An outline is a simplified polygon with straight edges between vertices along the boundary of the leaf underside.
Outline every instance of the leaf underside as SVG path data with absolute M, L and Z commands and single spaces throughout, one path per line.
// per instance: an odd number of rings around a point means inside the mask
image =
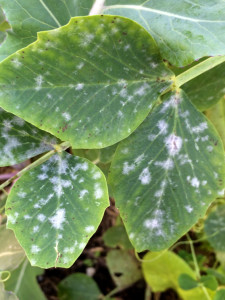
M 57 1 L 41 0 L 0 0 L 0 5 L 4 9 L 7 19 L 10 23 L 12 29 L 7 31 L 7 38 L 0 48 L 0 61 L 20 49 L 25 47 L 36 40 L 37 36 L 37 32 L 54 29 L 64 25 L 68 23 L 71 17 L 85 15 L 89 12 L 93 3 L 93 0 L 59 0 Z M 1 31 L 0 33 L 0 44 L 1 42 Z
M 225 55 L 225 4 L 223 0 L 194 0 L 190 1 L 186 0 L 181 1 L 173 0 L 151 0 L 147 1 L 139 0 L 135 1 L 129 0 L 106 0 L 106 5 L 113 5 L 104 9 L 102 13 L 119 15 L 127 17 L 137 22 L 147 29 L 156 41 L 160 49 L 163 58 L 168 59 L 174 66 L 183 66 L 189 64 L 194 60 L 206 56 Z
M 48 161 L 22 176 L 13 187 L 6 204 L 6 213 L 8 218 L 7 227 L 13 230 L 19 242 L 24 249 L 28 258 L 32 264 L 43 268 L 58 267 L 70 267 L 81 253 L 92 235 L 96 230 L 103 216 L 104 211 L 108 204 L 108 196 L 106 182 L 104 176 L 98 168 L 87 160 L 65 153 L 53 155 Z
M 147 31 L 134 22 L 126 18 L 110 16 L 73 17 L 69 24 L 61 28 L 52 31 L 39 33 L 37 41 L 26 48 L 19 51 L 2 62 L 0 66 L 0 106 L 40 128 L 53 134 L 62 140 L 71 142 L 73 148 L 77 149 L 82 148 L 86 149 L 107 147 L 130 135 L 146 117 L 160 94 L 171 85 L 171 78 L 173 74 L 162 62 L 155 43 Z
M 0 108 L 0 166 L 4 166 L 13 165 L 21 162 L 32 157 L 50 150 L 54 150 L 54 145 L 58 144 L 59 142 L 55 137 L 45 132 L 26 122 L 22 119 L 18 117 L 6 112 Z
M 170 93 L 166 95 L 163 103 L 155 109 L 133 135 L 119 144 L 111 166 L 110 181 L 112 185 L 117 206 L 121 214 L 130 239 L 136 250 L 140 252 L 147 249 L 154 251 L 162 250 L 169 247 L 195 224 L 200 217 L 204 215 L 208 206 L 218 195 L 219 191 L 224 188 L 225 169 L 223 148 L 220 138 L 213 127 L 202 114 L 195 109 L 182 90 L 180 93 Z

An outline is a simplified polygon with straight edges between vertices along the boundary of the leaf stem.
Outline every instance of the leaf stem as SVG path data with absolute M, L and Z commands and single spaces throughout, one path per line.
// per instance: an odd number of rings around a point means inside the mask
M 57 152 L 59 153 L 65 150 L 70 147 L 70 143 L 68 142 L 64 142 L 62 143 L 54 146 L 55 148 L 55 149 L 48 152 L 44 155 L 23 169 L 6 181 L 1 185 L 0 186 L 0 190 L 4 191 L 5 193 L 4 188 L 7 186 L 16 179 L 18 178 L 27 172 L 45 162 L 46 161 Z
M 178 88 L 187 82 L 200 75 L 206 72 L 220 64 L 224 62 L 225 62 L 225 56 L 214 56 L 216 57 L 211 57 L 207 59 L 193 67 L 182 73 L 176 77 L 175 82 L 175 83 Z
M 201 277 L 199 267 L 198 265 L 196 256 L 193 244 L 193 242 L 190 237 L 188 233 L 186 235 L 189 242 L 190 247 L 192 255 L 195 268 L 195 272 L 196 272 L 197 279 L 200 279 Z

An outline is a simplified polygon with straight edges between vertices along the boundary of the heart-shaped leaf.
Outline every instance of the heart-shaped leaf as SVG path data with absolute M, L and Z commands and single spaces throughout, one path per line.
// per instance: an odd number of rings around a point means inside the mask
M 24 175 L 17 181 L 12 190 L 7 201 L 6 208 L 6 212 L 8 219 L 7 226 L 15 232 L 16 237 L 21 245 L 24 249 L 31 264 L 44 268 L 57 267 L 70 267 L 83 250 L 92 234 L 95 232 L 103 216 L 104 211 L 108 204 L 108 196 L 106 182 L 104 177 L 100 170 L 94 165 L 88 161 L 82 158 L 76 157 L 65 152 L 60 155 L 56 154 L 46 162 Z
M 188 1 L 166 0 L 149 0 L 145 1 L 141 0 L 134 1 L 130 0 L 107 0 L 106 4 L 111 6 L 105 8 L 103 12 L 107 14 L 114 14 L 128 17 L 139 23 L 149 31 L 156 41 L 160 49 L 162 56 L 176 66 L 183 66 L 188 64 L 195 60 L 204 56 L 225 55 L 225 3 L 223 0 L 196 0 Z
M 4 111 L 0 107 L 0 166 L 4 166 L 16 164 L 21 162 L 27 159 L 50 150 L 54 149 L 54 145 L 58 144 L 59 142 L 55 137 L 47 133 L 24 121 L 24 120 Z
M 167 94 L 163 103 L 156 108 L 134 134 L 119 144 L 112 163 L 110 181 L 113 187 L 116 204 L 119 209 L 130 239 L 137 251 L 149 250 L 156 251 L 167 248 L 191 228 L 206 211 L 209 205 L 217 196 L 219 191 L 224 188 L 225 168 L 223 145 L 216 131 L 203 115 L 190 102 L 183 91 Z
M 36 40 L 37 36 L 37 32 L 54 29 L 64 25 L 68 23 L 71 17 L 75 16 L 86 15 L 90 10 L 94 0 L 60 0 L 56 1 L 40 0 L 34 0 L 30 1 L 24 0 L 0 0 L 0 5 L 4 10 L 6 16 L 9 21 L 12 28 L 7 31 L 7 39 L 0 47 L 0 61 L 7 57 L 7 56 L 28 45 Z M 0 33 L 0 39 L 1 37 L 1 31 Z
M 52 31 L 40 33 L 36 42 L 6 59 L 0 66 L 0 106 L 31 123 L 49 132 L 65 141 L 69 141 L 75 149 L 82 148 L 87 149 L 105 147 L 111 145 L 128 136 L 145 118 L 160 94 L 171 85 L 172 74 L 161 61 L 155 43 L 147 31 L 136 23 L 125 18 L 110 16 L 91 16 L 87 17 L 72 18 L 68 25 Z

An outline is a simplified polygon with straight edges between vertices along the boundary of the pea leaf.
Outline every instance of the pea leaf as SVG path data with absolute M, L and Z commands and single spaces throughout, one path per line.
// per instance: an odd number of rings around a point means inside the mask
M 165 95 L 164 102 L 155 109 L 133 135 L 119 144 L 111 168 L 110 182 L 112 186 L 117 206 L 120 212 L 130 239 L 132 243 L 138 252 L 148 249 L 154 251 L 162 250 L 170 246 L 196 223 L 200 217 L 204 215 L 208 206 L 217 196 L 220 190 L 224 188 L 225 169 L 223 148 L 220 138 L 213 127 L 202 114 L 195 109 L 183 91 Z
M 65 152 L 60 155 L 56 154 L 46 162 L 22 176 L 13 187 L 6 204 L 6 212 L 8 219 L 7 226 L 15 232 L 16 237 L 21 245 L 24 249 L 28 258 L 32 264 L 43 268 L 58 267 L 70 267 L 83 250 L 92 234 L 95 232 L 102 218 L 105 209 L 108 205 L 108 196 L 105 178 L 99 169 L 88 161 L 79 157 L 75 157 Z
M 205 56 L 224 55 L 225 39 L 224 33 L 225 27 L 225 4 L 223 0 L 195 0 L 191 1 L 163 0 L 150 0 L 146 1 L 140 0 L 135 1 L 127 0 L 107 0 L 105 5 L 113 5 L 105 8 L 103 12 L 107 14 L 114 14 L 128 17 L 139 23 L 149 31 L 156 41 L 160 49 L 162 56 L 176 66 L 183 66 L 189 64 L 194 60 Z
M 200 278 L 200 283 L 201 283 L 207 288 L 214 291 L 217 289 L 218 285 L 218 283 L 215 276 L 213 275 L 205 275 Z
M 54 149 L 54 145 L 60 142 L 53 136 L 47 133 L 24 121 L 24 120 L 6 112 L 0 108 L 0 166 L 4 166 L 16 164 L 42 153 Z
M 133 249 L 133 247 L 130 242 L 127 235 L 126 231 L 123 225 L 121 225 L 123 224 L 111 227 L 104 233 L 103 238 L 105 245 L 109 247 L 115 248 L 118 246 L 123 249 L 127 250 L 129 249 Z
M 225 297 L 225 289 L 223 288 L 219 290 L 216 292 L 214 299 L 213 297 L 213 300 L 223 300 Z
M 184 290 L 190 290 L 195 288 L 199 285 L 198 284 L 197 280 L 193 278 L 194 277 L 189 275 L 189 274 L 182 273 L 178 278 L 179 287 Z
M 208 240 L 215 250 L 223 252 L 225 252 L 225 242 L 224 238 L 225 224 L 225 205 L 219 205 L 215 211 L 211 212 L 205 222 L 204 227 L 205 232 Z
M 7 290 L 12 291 L 22 300 L 31 300 L 29 299 L 38 300 L 45 300 L 46 298 L 43 293 L 37 281 L 36 277 L 39 275 L 43 274 L 44 270 L 41 269 L 36 267 L 31 267 L 27 259 L 21 264 L 21 265 L 18 269 L 14 270 L 11 274 L 11 277 L 6 281 L 5 286 Z
M 4 286 L 4 284 L 0 282 L 0 299 L 3 300 L 19 300 L 14 293 L 7 291 L 5 291 Z
M 166 68 L 159 57 L 158 50 L 151 36 L 140 26 L 134 22 L 125 18 L 109 16 L 91 16 L 85 17 L 72 18 L 69 24 L 61 28 L 51 31 L 38 34 L 38 41 L 24 49 L 19 51 L 2 62 L 0 66 L 0 106 L 40 128 L 49 132 L 63 140 L 69 141 L 75 149 L 81 148 L 86 149 L 106 147 L 113 144 L 126 137 L 137 128 L 147 115 L 160 94 L 171 85 L 171 71 Z
M 90 0 L 60 0 L 56 1 L 40 0 L 33 0 L 29 1 L 25 0 L 0 0 L 0 4 L 5 12 L 6 16 L 10 23 L 12 30 L 7 30 L 7 38 L 0 48 L 0 61 L 2 60 L 11 54 L 35 41 L 37 37 L 37 32 L 42 31 L 49 30 L 60 27 L 68 23 L 71 17 L 88 14 L 94 1 Z
M 95 281 L 91 278 L 84 274 L 80 273 L 75 273 L 77 274 L 72 274 L 67 277 L 63 280 L 60 283 L 58 287 L 59 291 L 58 295 L 60 300 L 70 300 L 72 299 L 87 300 L 91 299 L 96 300 L 100 299 L 101 293 Z

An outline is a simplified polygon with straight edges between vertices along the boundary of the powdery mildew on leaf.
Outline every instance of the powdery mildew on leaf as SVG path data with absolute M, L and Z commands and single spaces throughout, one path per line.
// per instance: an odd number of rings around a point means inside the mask
M 52 135 L 47 133 L 24 121 L 24 120 L 4 111 L 0 107 L 0 166 L 5 166 L 12 165 L 18 163 L 42 153 L 54 149 L 53 146 L 60 142 Z
M 62 140 L 71 142 L 73 148 L 100 148 L 112 145 L 131 134 L 146 117 L 160 94 L 171 85 L 172 72 L 165 67 L 161 60 L 155 43 L 147 31 L 134 22 L 125 18 L 110 16 L 93 16 L 87 17 L 72 18 L 69 24 L 61 28 L 49 32 L 39 33 L 37 42 L 19 51 L 2 62 L 0 68 L 0 106 L 40 128 L 50 132 Z
M 137 251 L 142 251 L 148 249 L 154 251 L 161 250 L 170 246 L 193 226 L 200 217 L 204 215 L 209 205 L 224 187 L 225 170 L 223 146 L 219 137 L 215 130 L 203 115 L 195 109 L 182 90 L 180 93 L 170 93 L 165 96 L 164 102 L 155 109 L 138 129 L 137 131 L 119 145 L 112 163 L 110 181 L 113 187 L 116 204 L 120 211 L 130 238 Z
M 170 61 L 173 65 L 180 66 L 188 65 L 194 60 L 205 56 L 224 55 L 225 41 L 224 31 L 225 29 L 225 4 L 223 0 L 185 0 L 181 1 L 173 0 L 149 0 L 145 1 L 141 0 L 134 1 L 130 0 L 106 0 L 106 5 L 113 5 L 102 11 L 107 14 L 114 14 L 124 16 L 132 19 L 139 23 L 149 31 L 156 41 L 164 58 Z
M 92 235 L 96 230 L 103 216 L 104 211 L 108 204 L 108 193 L 105 178 L 99 169 L 94 165 L 88 161 L 82 158 L 76 157 L 65 152 L 60 155 L 56 154 L 49 160 L 40 166 L 25 174 L 17 182 L 13 188 L 8 199 L 6 209 L 8 220 L 7 226 L 14 231 L 17 238 L 24 249 L 32 265 L 34 265 L 45 268 L 55 267 L 70 267 L 81 253 Z

